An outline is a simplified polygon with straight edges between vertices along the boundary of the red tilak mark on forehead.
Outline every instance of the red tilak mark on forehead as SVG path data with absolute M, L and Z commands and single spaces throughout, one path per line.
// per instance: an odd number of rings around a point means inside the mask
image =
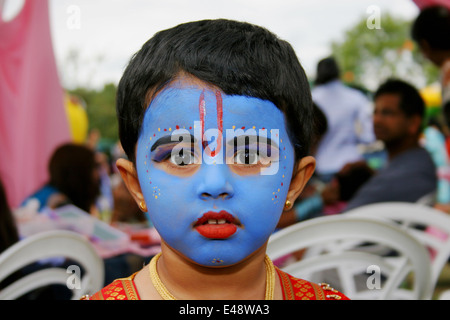
M 206 103 L 204 97 L 204 89 L 200 95 L 199 104 L 199 109 L 201 128 L 201 137 L 202 143 L 204 150 L 206 147 L 206 141 L 203 141 L 203 138 L 205 129 L 205 125 L 204 121 L 206 113 Z
M 199 104 L 199 109 L 201 125 L 201 134 L 202 144 L 205 151 L 210 157 L 214 157 L 216 155 L 217 151 L 221 149 L 221 145 L 223 128 L 223 105 L 221 93 L 217 90 L 215 91 L 217 112 L 217 130 L 218 128 L 217 146 L 215 150 L 211 151 L 208 145 L 208 142 L 203 140 L 205 129 L 206 105 L 204 95 L 204 89 L 200 95 Z

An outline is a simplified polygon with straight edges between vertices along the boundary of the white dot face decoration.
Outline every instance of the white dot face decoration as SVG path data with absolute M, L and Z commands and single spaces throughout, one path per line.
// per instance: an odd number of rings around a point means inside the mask
M 276 227 L 286 199 L 294 164 L 294 150 L 286 132 L 284 114 L 272 102 L 244 96 L 229 96 L 208 87 L 192 86 L 175 83 L 160 92 L 151 103 L 146 112 L 138 142 L 136 164 L 141 187 L 148 209 L 148 216 L 163 239 L 170 247 L 196 263 L 205 266 L 228 266 L 240 262 L 262 246 Z

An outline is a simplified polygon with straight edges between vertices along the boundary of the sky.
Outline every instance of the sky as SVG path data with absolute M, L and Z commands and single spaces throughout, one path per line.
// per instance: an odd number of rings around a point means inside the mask
M 49 0 L 51 30 L 55 54 L 61 80 L 65 87 L 81 86 L 99 88 L 109 82 L 117 83 L 131 56 L 156 32 L 184 22 L 203 19 L 224 18 L 245 21 L 263 26 L 291 43 L 308 76 L 314 76 L 317 62 L 330 54 L 330 42 L 342 39 L 345 31 L 363 17 L 369 19 L 377 9 L 381 16 L 388 12 L 401 18 L 414 19 L 419 12 L 412 0 L 162 0 Z M 377 32 L 372 29 L 367 32 Z

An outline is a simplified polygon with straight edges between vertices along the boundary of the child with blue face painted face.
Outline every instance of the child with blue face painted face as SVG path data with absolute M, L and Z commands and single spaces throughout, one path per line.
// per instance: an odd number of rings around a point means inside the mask
M 183 24 L 156 34 L 133 56 L 119 84 L 117 100 L 120 140 L 129 159 L 118 159 L 117 166 L 130 192 L 160 234 L 162 240 L 161 253 L 152 259 L 150 264 L 129 278 L 116 281 L 91 298 L 98 299 L 112 298 L 109 294 L 117 288 L 127 288 L 122 299 L 285 299 L 299 297 L 299 292 L 310 299 L 330 297 L 346 298 L 338 292 L 328 294 L 318 285 L 294 278 L 274 267 L 265 252 L 268 239 L 275 228 L 283 210 L 289 210 L 314 171 L 315 160 L 308 155 L 312 129 L 312 103 L 307 78 L 291 46 L 263 28 L 246 23 L 226 20 L 207 20 Z

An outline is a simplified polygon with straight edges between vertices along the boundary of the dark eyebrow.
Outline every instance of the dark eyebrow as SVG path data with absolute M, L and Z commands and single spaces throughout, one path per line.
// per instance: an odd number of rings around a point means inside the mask
M 197 142 L 197 139 L 191 134 L 173 134 L 171 135 L 167 135 L 160 138 L 153 144 L 151 148 L 151 152 L 152 152 L 158 147 L 162 145 L 171 144 L 173 144 L 181 141 L 186 142 L 187 138 L 185 137 L 190 136 L 190 138 L 191 144 Z
M 240 135 L 242 136 L 235 137 L 227 142 L 228 145 L 236 147 L 237 146 L 238 138 L 240 139 L 244 138 L 245 144 L 246 145 L 250 144 L 249 143 L 250 137 L 255 137 L 255 135 Z M 278 148 L 278 145 L 269 138 L 267 137 L 262 137 L 261 140 L 264 141 L 269 146 Z M 256 135 L 257 141 L 258 145 L 260 141 L 260 136 Z

